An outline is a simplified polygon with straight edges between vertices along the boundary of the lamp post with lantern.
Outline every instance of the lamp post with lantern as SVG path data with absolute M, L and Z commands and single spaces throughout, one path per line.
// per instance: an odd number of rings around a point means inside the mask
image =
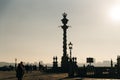
M 70 59 L 72 59 L 72 50 L 73 44 L 71 42 L 68 44 L 70 51 Z
M 70 77 L 74 77 L 74 68 L 73 70 L 74 67 L 74 63 L 73 65 L 74 61 L 73 63 L 74 60 L 72 60 L 72 52 L 73 44 L 71 42 L 68 44 L 70 52 L 69 65 L 69 69 L 68 76 Z

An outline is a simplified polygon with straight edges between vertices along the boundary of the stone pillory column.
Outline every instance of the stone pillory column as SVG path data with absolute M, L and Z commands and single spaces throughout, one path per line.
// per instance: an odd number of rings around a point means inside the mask
M 63 72 L 68 72 L 68 61 L 67 48 L 67 30 L 69 26 L 67 26 L 68 19 L 66 18 L 67 14 L 65 13 L 63 13 L 63 19 L 61 20 L 63 24 L 61 27 L 63 30 L 63 54 L 61 62 L 61 67 Z

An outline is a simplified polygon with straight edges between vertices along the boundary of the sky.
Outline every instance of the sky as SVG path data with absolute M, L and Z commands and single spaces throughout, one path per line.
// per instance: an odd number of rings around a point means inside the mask
M 14 62 L 16 57 L 19 63 L 20 61 L 29 62 L 35 62 L 42 61 L 45 63 L 52 63 L 53 59 L 52 60 L 53 56 L 58 56 L 58 59 L 59 63 L 60 63 L 63 52 L 62 45 L 63 47 L 63 32 L 62 28 L 58 27 L 62 25 L 61 19 L 63 18 L 62 15 L 65 11 L 68 14 L 67 17 L 69 20 L 68 25 L 70 26 L 67 31 L 67 43 L 72 42 L 73 44 L 72 56 L 78 57 L 77 58 L 77 62 L 80 63 L 85 63 L 86 61 L 86 57 L 94 57 L 96 62 L 101 62 L 105 60 L 109 60 L 113 59 L 114 63 L 115 61 L 116 63 L 117 55 L 120 55 L 120 0 L 0 0 L 0 62 Z M 67 50 L 68 55 L 69 54 L 69 50 Z

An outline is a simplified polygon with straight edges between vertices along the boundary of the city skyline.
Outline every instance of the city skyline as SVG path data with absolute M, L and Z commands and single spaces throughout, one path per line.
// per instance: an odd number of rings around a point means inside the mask
M 51 63 L 52 61 L 53 56 L 58 56 L 58 61 L 60 62 L 61 61 L 61 57 L 63 53 L 62 45 L 63 39 L 63 32 L 61 28 L 58 27 L 62 25 L 61 18 L 62 20 L 62 15 L 65 11 L 68 15 L 67 17 L 69 20 L 67 25 L 72 26 L 68 29 L 67 38 L 67 43 L 71 42 L 73 43 L 73 47 L 72 54 L 73 56 L 77 57 L 77 62 L 80 63 L 86 62 L 86 57 L 91 57 L 95 58 L 97 62 L 107 60 L 111 60 L 112 58 L 115 63 L 117 58 L 118 57 L 116 56 L 120 54 L 120 36 L 119 38 L 120 30 L 120 14 L 119 16 L 120 10 L 120 1 L 118 0 L 105 0 L 107 1 L 101 0 L 90 0 L 92 1 L 86 0 L 74 0 L 76 1 L 64 0 L 59 1 L 57 0 L 49 0 L 51 1 L 43 0 L 35 0 L 37 1 L 27 0 L 26 1 L 22 0 L 18 1 L 14 0 L 9 1 L 9 0 L 3 1 L 5 0 L 0 0 L 0 45 L 1 43 L 0 50 L 0 62 L 4 61 L 9 62 L 14 62 L 15 58 L 19 59 L 18 60 L 18 61 L 31 62 L 43 61 L 45 63 Z M 67 54 L 69 54 L 69 49 L 68 51 L 67 49 Z M 68 49 L 68 45 L 67 48 Z

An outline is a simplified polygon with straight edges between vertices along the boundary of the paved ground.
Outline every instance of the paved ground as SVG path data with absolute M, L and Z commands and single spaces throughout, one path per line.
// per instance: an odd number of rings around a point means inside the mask
M 66 79 L 67 75 L 66 73 L 62 74 L 64 73 L 60 74 L 48 74 L 42 73 L 38 71 L 34 71 L 31 73 L 25 73 L 23 80 L 82 80 L 79 78 L 75 78 L 69 79 L 71 78 L 67 78 Z M 15 75 L 15 71 L 6 71 L 2 72 L 4 71 L 0 71 L 0 80 L 17 80 L 16 76 Z
M 78 77 L 79 78 L 67 78 L 68 74 L 67 76 L 67 73 L 55 74 L 48 74 L 42 73 L 38 71 L 34 71 L 31 73 L 25 73 L 23 80 L 120 80 L 120 79 L 98 79 L 94 78 L 96 79 L 92 78 L 86 78 L 82 79 Z M 0 71 L 0 80 L 17 80 L 16 76 L 14 75 L 16 75 L 15 71 Z

